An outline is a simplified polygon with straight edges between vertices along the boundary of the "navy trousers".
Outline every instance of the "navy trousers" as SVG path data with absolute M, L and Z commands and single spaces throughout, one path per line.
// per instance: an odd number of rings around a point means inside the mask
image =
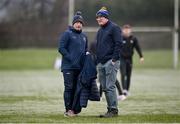
M 72 110 L 72 106 L 74 98 L 76 88 L 79 72 L 80 74 L 80 70 L 63 70 L 64 84 L 64 99 L 65 107 L 66 111 L 71 110 Z

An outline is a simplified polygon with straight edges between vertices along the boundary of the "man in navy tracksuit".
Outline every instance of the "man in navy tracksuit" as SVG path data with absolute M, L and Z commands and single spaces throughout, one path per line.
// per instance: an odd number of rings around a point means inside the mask
M 74 116 L 76 115 L 76 111 L 73 110 L 72 107 L 74 96 L 76 88 L 77 80 L 78 80 L 78 76 L 81 70 L 83 57 L 85 56 L 87 49 L 87 38 L 85 34 L 83 33 L 82 32 L 83 23 L 84 23 L 82 15 L 81 17 L 81 12 L 77 12 L 73 19 L 72 24 L 73 25 L 69 27 L 69 29 L 64 32 L 61 37 L 59 43 L 59 51 L 62 55 L 62 63 L 61 70 L 63 73 L 65 90 L 64 91 L 64 98 L 65 108 L 66 110 L 64 114 L 66 116 Z
M 99 75 L 99 82 L 100 82 L 102 86 L 102 90 L 104 91 L 107 103 L 107 107 L 108 111 L 104 115 L 100 115 L 100 117 L 105 117 L 105 118 L 117 116 L 118 114 L 118 106 L 116 90 L 116 85 L 115 85 L 117 73 L 118 70 L 120 65 L 119 57 L 122 39 L 120 32 L 121 32 L 120 28 L 115 24 L 108 19 L 109 14 L 105 7 L 102 7 L 96 14 L 96 19 L 100 27 L 100 28 L 97 33 L 96 42 L 97 42 L 96 46 L 97 66 L 98 71 Z
M 130 86 L 130 82 L 132 69 L 133 61 L 133 60 L 134 49 L 134 47 L 139 55 L 140 59 L 140 63 L 143 63 L 144 60 L 142 52 L 140 46 L 138 42 L 138 39 L 134 36 L 133 36 L 131 32 L 132 32 L 131 26 L 129 25 L 124 25 L 122 29 L 123 35 L 123 42 L 121 52 L 121 57 L 120 61 L 121 61 L 120 67 L 121 77 L 122 86 L 123 90 L 123 95 L 126 96 L 122 98 L 124 98 L 127 97 Z

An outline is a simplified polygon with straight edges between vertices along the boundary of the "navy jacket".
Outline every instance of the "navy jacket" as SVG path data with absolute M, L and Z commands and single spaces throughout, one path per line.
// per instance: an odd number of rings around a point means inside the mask
M 86 55 L 85 58 L 84 62 L 83 67 L 78 77 L 77 87 L 76 88 L 73 104 L 73 110 L 77 113 L 81 112 L 82 107 L 87 107 L 88 101 L 89 100 L 96 101 L 100 101 L 100 94 L 95 80 L 97 77 L 97 73 L 95 64 L 92 59 L 91 56 L 92 55 Z
M 61 37 L 59 41 L 59 47 L 58 51 L 62 54 L 62 61 L 61 70 L 63 71 L 65 69 L 80 69 L 82 65 L 82 58 L 85 54 L 87 49 L 87 36 L 83 33 L 72 28 L 72 27 L 68 27 L 70 28 L 64 32 Z
M 137 38 L 132 35 L 128 37 L 123 37 L 123 39 L 121 53 L 122 58 L 129 59 L 127 58 L 131 59 L 134 53 L 134 47 L 139 55 L 139 57 L 143 57 L 141 49 L 139 44 Z
M 120 55 L 120 51 L 122 42 L 122 37 L 120 28 L 115 24 L 110 21 L 108 21 L 105 26 L 100 27 L 99 31 L 98 29 L 96 40 L 97 40 L 96 49 L 97 60 L 97 64 L 100 63 L 104 64 L 105 63 L 109 60 L 112 59 L 114 61 L 119 60 Z

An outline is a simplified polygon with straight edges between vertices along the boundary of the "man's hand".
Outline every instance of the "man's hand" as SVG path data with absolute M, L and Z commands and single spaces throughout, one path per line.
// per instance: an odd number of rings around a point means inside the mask
M 89 52 L 87 50 L 86 55 L 89 55 L 91 53 Z
M 112 59 L 111 61 L 112 65 L 115 65 L 115 63 Z
M 140 59 L 140 63 L 143 64 L 144 62 L 144 58 L 142 56 Z

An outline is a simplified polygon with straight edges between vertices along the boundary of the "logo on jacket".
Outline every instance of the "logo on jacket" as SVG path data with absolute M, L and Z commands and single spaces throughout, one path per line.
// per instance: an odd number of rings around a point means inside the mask
M 86 43 L 86 38 L 84 37 L 83 38 L 83 39 Z
M 135 41 L 131 40 L 130 43 L 133 43 Z
M 76 36 L 72 36 L 73 39 L 76 39 Z
M 125 42 L 127 41 L 123 40 L 123 44 L 127 43 Z

